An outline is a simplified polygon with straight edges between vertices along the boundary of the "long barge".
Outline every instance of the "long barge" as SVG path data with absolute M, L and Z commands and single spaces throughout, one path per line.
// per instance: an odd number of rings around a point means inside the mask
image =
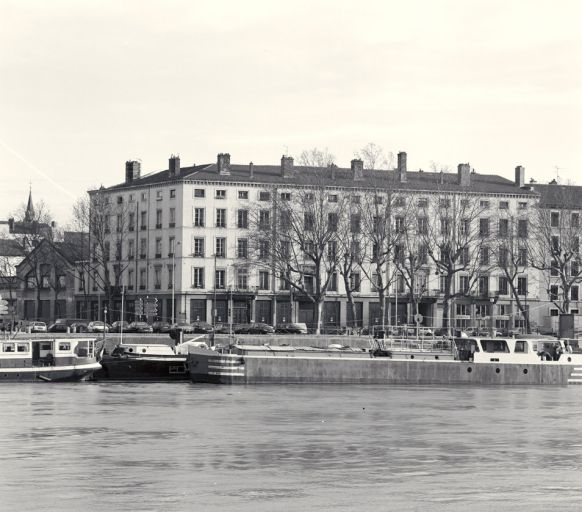
M 187 357 L 191 381 L 197 383 L 244 384 L 377 384 L 464 385 L 557 385 L 582 384 L 582 353 L 570 353 L 567 345 L 559 340 L 480 338 L 460 338 L 455 340 L 449 355 L 424 351 L 386 351 L 381 353 L 369 351 L 315 350 L 308 351 L 290 347 L 265 347 L 234 345 L 226 354 L 210 350 L 192 349 Z

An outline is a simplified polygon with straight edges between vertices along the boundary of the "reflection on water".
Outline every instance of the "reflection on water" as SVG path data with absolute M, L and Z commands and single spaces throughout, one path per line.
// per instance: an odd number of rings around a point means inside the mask
M 582 388 L 525 388 L 334 386 L 279 386 L 221 387 L 185 383 L 143 384 L 80 383 L 60 385 L 2 384 L 0 432 L 0 493 L 3 510 L 121 511 L 252 510 L 477 510 L 580 510 L 582 506 L 580 414 Z

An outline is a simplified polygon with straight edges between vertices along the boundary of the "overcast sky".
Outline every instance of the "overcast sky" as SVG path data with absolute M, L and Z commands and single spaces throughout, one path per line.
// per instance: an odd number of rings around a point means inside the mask
M 513 167 L 524 164 L 528 178 L 546 182 L 559 175 L 561 181 L 582 183 L 582 64 L 582 1 L 553 0 L 331 1 L 177 1 L 0 0 L 0 219 L 6 219 L 26 198 L 31 180 L 34 199 L 47 202 L 59 224 L 68 223 L 72 203 L 89 188 L 122 182 L 126 159 L 141 159 L 143 173 L 167 168 L 167 159 L 173 152 L 181 155 L 182 165 L 214 162 L 218 152 L 229 152 L 233 163 L 277 164 L 283 152 L 298 157 L 303 149 L 314 147 L 328 148 L 340 166 L 348 166 L 355 151 L 372 141 L 392 152 L 407 151 L 410 170 L 429 169 L 433 161 L 456 168 L 459 162 L 469 162 L 476 171 L 495 173 L 513 179 Z

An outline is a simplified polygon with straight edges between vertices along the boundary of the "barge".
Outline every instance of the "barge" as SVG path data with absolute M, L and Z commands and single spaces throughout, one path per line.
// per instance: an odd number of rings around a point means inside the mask
M 95 339 L 62 339 L 16 339 L 4 340 L 0 342 L 0 381 L 34 381 L 39 382 L 80 381 L 88 378 L 101 367 L 95 350 Z
M 198 349 L 191 349 L 188 358 L 190 378 L 195 383 L 246 384 L 344 384 L 497 385 L 557 385 L 582 384 L 582 353 L 570 353 L 570 347 L 560 340 L 508 338 L 458 338 L 453 341 L 450 353 L 446 355 L 422 351 L 315 350 L 307 350 L 297 347 L 267 347 L 236 345 L 226 352 Z

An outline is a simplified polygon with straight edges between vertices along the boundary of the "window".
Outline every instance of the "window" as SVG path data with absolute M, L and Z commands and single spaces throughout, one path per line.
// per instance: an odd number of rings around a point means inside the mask
M 479 317 L 488 317 L 490 314 L 490 309 L 491 309 L 489 304 L 478 304 L 475 306 L 476 316 Z
M 523 209 L 527 209 L 527 202 L 519 202 L 518 205 L 518 209 L 523 210 Z
M 467 304 L 456 304 L 456 315 L 459 316 L 459 315 L 464 316 L 468 316 L 469 314 L 469 309 Z
M 259 201 L 269 201 L 270 199 L 270 192 L 266 191 L 260 191 L 259 194 Z
M 143 201 L 147 201 L 147 194 L 146 192 L 142 192 L 141 195 L 141 200 Z
M 132 269 L 128 269 L 128 288 L 129 290 L 133 290 L 134 286 L 134 270 Z
M 427 265 L 428 263 L 428 245 L 423 243 L 418 245 L 418 262 L 422 265 Z
M 428 206 L 428 199 L 426 198 L 419 198 L 418 203 L 418 207 L 423 208 L 427 208 Z
M 216 240 L 215 249 L 215 253 L 216 257 L 221 258 L 227 257 L 226 256 L 226 238 L 222 237 L 217 237 Z
M 460 224 L 460 234 L 466 236 L 470 234 L 471 228 L 471 221 L 468 219 L 461 219 Z
M 489 247 L 481 247 L 480 250 L 480 265 L 484 266 L 489 265 L 490 260 L 489 255 Z
M 338 277 L 337 272 L 333 272 L 330 276 L 330 277 L 327 290 L 331 292 L 337 292 L 338 290 Z
M 217 209 L 216 212 L 216 227 L 219 228 L 225 228 L 226 226 L 226 209 Z
M 269 230 L 270 228 L 270 211 L 268 210 L 260 210 L 259 215 L 259 229 L 264 230 Z
M 162 248 L 162 239 L 159 237 L 155 239 L 155 257 L 157 258 L 161 258 Z
M 156 229 L 161 229 L 162 227 L 162 211 L 161 209 L 157 209 L 156 212 Z
M 483 209 L 489 209 L 490 205 L 490 201 L 486 200 L 481 200 L 480 203 L 480 208 Z
M 245 290 L 248 289 L 248 270 L 245 268 L 237 268 L 236 275 L 236 283 L 237 289 L 241 290 Z
M 571 265 L 571 276 L 575 277 L 579 275 L 580 271 L 580 262 L 577 260 L 573 260 L 570 265 Z
M 287 192 L 282 192 L 280 195 L 281 200 L 284 201 L 290 201 L 291 199 L 291 193 Z
M 550 220 L 551 224 L 551 227 L 559 227 L 559 220 L 560 216 L 559 212 L 551 212 Z
M 338 214 L 334 212 L 330 212 L 329 214 L 328 212 L 328 229 L 333 232 L 337 231 L 338 225 Z
M 140 290 L 144 290 L 146 287 L 147 276 L 145 268 L 141 268 L 139 272 L 139 284 Z
M 518 248 L 518 255 L 517 264 L 520 266 L 527 266 L 527 258 L 528 254 L 527 252 L 527 248 Z
M 204 198 L 205 196 L 205 190 L 203 189 L 194 189 L 194 197 L 197 198 Z
M 427 235 L 428 233 L 428 218 L 426 217 L 419 217 L 417 218 L 418 230 L 418 234 L 423 235 Z
M 360 260 L 361 256 L 361 246 L 359 241 L 352 241 L 350 245 L 351 253 L 352 257 L 358 261 Z
M 122 231 L 123 223 L 123 218 L 121 214 L 118 214 L 116 217 L 116 230 L 118 233 Z
M 174 255 L 175 251 L 175 237 L 171 236 L 168 240 L 169 253 L 168 256 L 171 257 Z
M 238 199 L 241 200 L 247 200 L 248 198 L 248 191 L 244 190 L 246 191 L 238 191 Z
M 128 216 L 128 229 L 131 233 L 132 232 L 135 230 L 135 213 L 131 212 Z
M 579 286 L 575 285 L 574 284 L 571 288 L 571 300 L 576 301 L 580 300 L 579 299 Z
M 270 247 L 269 240 L 260 240 L 259 245 L 259 258 L 263 260 L 268 259 L 270 255 Z
M 118 196 L 117 199 L 117 204 L 122 204 L 123 202 L 123 198 L 122 196 Z
M 199 227 L 204 227 L 205 223 L 205 212 L 204 208 L 194 208 L 194 226 Z
M 394 206 L 400 208 L 401 208 L 405 206 L 405 201 L 404 197 L 400 196 L 397 196 L 394 200 Z
M 336 194 L 331 194 L 329 195 L 328 196 L 328 202 L 337 203 L 338 201 L 338 195 Z
M 527 238 L 528 236 L 528 223 L 527 219 L 519 219 L 518 222 L 518 229 L 517 236 L 520 238 Z
M 469 276 L 461 275 L 459 278 L 459 284 L 460 292 L 465 294 L 469 293 L 470 285 L 470 281 Z
M 237 257 L 240 258 L 245 258 L 245 260 L 248 256 L 248 239 L 244 238 L 241 238 L 237 240 Z
M 160 289 L 161 287 L 161 274 L 162 268 L 161 266 L 157 266 L 155 267 L 154 268 L 154 288 L 156 289 Z
M 500 295 L 508 295 L 509 290 L 509 286 L 508 279 L 506 276 L 499 276 L 498 286 L 498 290 Z
M 147 254 L 147 241 L 145 238 L 141 238 L 140 241 L 140 259 L 145 259 Z
M 162 200 L 163 196 L 163 191 L 161 190 L 157 190 L 156 193 L 156 200 Z
M 204 268 L 196 267 L 192 267 L 192 284 L 191 282 L 192 288 L 204 288 Z
M 580 224 L 579 213 L 577 212 L 573 212 L 571 215 L 571 227 L 574 228 L 579 228 Z
M 556 285 L 552 285 L 551 287 L 550 285 L 549 296 L 550 300 L 553 301 L 557 301 L 558 299 L 558 286 Z
M 176 217 L 175 212 L 177 211 L 173 207 L 169 209 L 169 227 L 171 228 L 175 227 L 176 219 Z
M 451 204 L 451 203 L 450 199 L 439 199 L 439 207 L 442 208 L 450 208 Z
M 498 236 L 501 238 L 507 238 L 509 233 L 509 220 L 507 219 L 500 219 L 499 221 L 498 232 Z
M 222 189 L 217 189 L 215 193 L 215 198 L 218 199 L 225 199 L 226 197 L 226 190 Z
M 268 271 L 259 271 L 259 289 L 262 290 L 270 290 L 269 273 Z
M 478 283 L 479 289 L 479 294 L 482 296 L 487 296 L 489 293 L 489 276 L 484 275 L 486 276 L 480 276 L 479 279 Z
M 193 239 L 193 243 L 192 252 L 194 257 L 204 257 L 205 250 L 204 245 L 204 238 L 196 237 Z
M 442 275 L 440 275 L 439 278 L 439 290 L 441 293 L 445 293 L 447 285 L 447 281 L 446 276 Z
M 329 241 L 327 247 L 327 254 L 328 260 L 332 261 L 332 262 L 336 260 L 337 256 L 337 241 Z
M 361 229 L 361 218 L 359 214 L 352 214 L 350 217 L 350 222 L 351 232 L 354 233 L 360 233 Z
M 462 248 L 459 259 L 459 263 L 464 266 L 468 265 L 470 261 L 470 256 L 469 247 L 462 247 Z
M 116 243 L 115 256 L 116 260 L 121 260 L 122 256 L 122 243 L 121 241 L 117 241 Z
M 110 243 L 111 242 L 107 241 L 104 243 L 103 256 L 104 261 L 109 261 L 110 259 Z
M 505 267 L 508 265 L 509 257 L 509 251 L 507 247 L 500 247 L 499 250 L 498 259 L 498 263 L 500 267 Z
M 441 227 L 440 231 L 441 235 L 445 236 L 449 234 L 450 232 L 450 219 L 445 217 L 440 219 Z
M 280 213 L 280 228 L 283 230 L 287 230 L 290 228 L 291 224 L 291 212 L 286 209 L 282 209 Z
M 404 233 L 406 230 L 405 220 L 404 217 L 399 216 L 395 218 L 395 228 L 397 233 Z
M 361 276 L 359 272 L 353 272 L 350 276 L 350 288 L 355 292 L 360 292 L 361 284 Z
M 289 258 L 291 253 L 291 245 L 290 241 L 286 240 L 284 240 L 280 242 L 281 246 L 281 257 L 285 259 Z
M 354 204 L 360 204 L 360 196 L 354 195 L 356 196 L 351 196 L 351 203 Z
M 141 211 L 140 214 L 140 229 L 142 230 L 146 230 L 147 228 L 147 212 L 145 211 Z
M 313 214 L 309 213 L 305 213 L 304 216 L 304 229 L 307 231 L 312 231 L 314 228 L 314 218 Z
M 176 190 L 174 189 L 170 189 L 170 198 L 172 198 L 172 199 L 176 197 Z
M 226 272 L 224 269 L 220 269 L 215 271 L 215 288 L 218 289 L 224 289 L 226 285 Z
M 500 201 L 499 204 L 499 209 L 505 210 L 509 209 L 509 202 L 507 201 Z
M 559 274 L 559 268 L 558 263 L 556 260 L 552 260 L 550 266 L 550 275 L 553 277 L 557 277 Z
M 237 210 L 237 227 L 240 229 L 247 229 L 248 227 L 248 210 L 241 209 L 243 210 Z
M 135 198 L 134 194 L 129 194 L 129 202 L 135 202 Z
M 482 237 L 488 237 L 490 233 L 489 226 L 490 222 L 489 218 L 482 218 L 480 219 L 479 230 L 479 235 Z

